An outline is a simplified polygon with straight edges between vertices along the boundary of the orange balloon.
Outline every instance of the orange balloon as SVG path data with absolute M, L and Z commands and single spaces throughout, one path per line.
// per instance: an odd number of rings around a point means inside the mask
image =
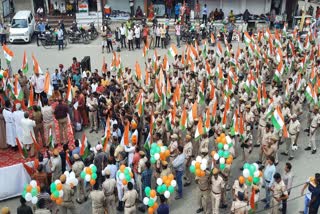
M 250 183 L 254 180 L 253 179 L 252 176 L 250 176 L 247 178 Z
M 149 207 L 148 210 L 148 214 L 153 214 L 154 213 L 154 209 L 151 207 Z
M 211 153 L 212 158 L 216 153 L 217 152 L 213 150 Z
M 171 185 L 171 182 L 168 178 L 165 183 L 165 184 L 167 187 Z
M 95 186 L 96 180 L 91 179 L 90 182 L 90 183 L 93 187 L 94 184 Z
M 6 79 L 8 76 L 8 71 L 6 69 L 3 73 L 3 75 Z
M 56 199 L 52 193 L 50 196 L 50 199 L 53 201 L 57 200 Z
M 133 135 L 131 140 L 133 144 L 136 144 L 137 142 L 137 136 L 135 135 Z
M 60 197 L 56 199 L 56 204 L 59 205 L 61 204 L 63 200 L 62 199 L 61 197 Z
M 165 156 L 168 157 L 170 156 L 170 151 L 168 150 L 165 151 Z
M 151 190 L 150 193 L 150 197 L 152 198 L 156 197 L 156 191 L 155 190 Z
M 173 174 L 169 174 L 168 177 L 171 182 L 174 178 L 174 175 Z
M 155 211 L 158 207 L 158 203 L 156 201 L 153 206 L 153 208 Z
M 244 184 L 245 182 L 245 178 L 243 176 L 239 176 L 239 182 L 240 184 Z
M 205 171 L 201 170 L 200 177 L 206 176 L 205 175 Z
M 225 138 L 226 137 L 225 133 L 221 133 L 220 136 L 221 138 Z
M 32 186 L 31 185 L 27 185 L 26 190 L 27 192 L 31 192 L 32 188 Z
M 221 138 L 219 137 L 216 138 L 216 143 L 217 143 L 221 142 Z
M 196 161 L 195 166 L 196 169 L 200 169 L 201 164 L 198 162 L 197 163 Z
M 125 187 L 128 183 L 124 178 L 122 181 L 122 183 Z
M 37 188 L 38 193 L 40 193 L 40 187 L 38 185 Z
M 91 176 L 92 172 L 92 171 L 90 167 L 87 167 L 86 170 L 86 174 L 90 174 Z
M 160 160 L 165 161 L 166 159 L 165 153 L 163 152 L 161 153 L 160 154 Z
M 168 176 L 163 176 L 162 180 L 163 178 L 163 181 L 166 181 L 168 178 Z
M 62 184 L 60 183 L 58 184 L 57 185 L 57 190 L 60 190 L 58 191 L 62 190 Z
M 201 170 L 200 169 L 196 169 L 196 176 L 200 177 L 201 175 Z
M 120 167 L 120 171 L 123 172 L 124 172 L 124 171 L 126 167 L 125 165 L 121 165 Z
M 227 164 L 229 165 L 232 164 L 232 158 L 227 158 L 226 163 Z
M 226 138 L 222 138 L 221 143 L 226 144 L 227 143 Z

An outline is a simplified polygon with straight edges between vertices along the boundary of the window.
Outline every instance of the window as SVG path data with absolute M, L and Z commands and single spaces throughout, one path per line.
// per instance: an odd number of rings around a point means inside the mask
M 29 25 L 31 23 L 31 19 L 29 15 L 28 20 Z
M 33 16 L 34 15 L 30 14 L 31 22 L 33 20 Z
M 27 25 L 27 20 L 25 19 L 13 19 L 12 21 L 11 28 L 27 28 L 28 24 Z

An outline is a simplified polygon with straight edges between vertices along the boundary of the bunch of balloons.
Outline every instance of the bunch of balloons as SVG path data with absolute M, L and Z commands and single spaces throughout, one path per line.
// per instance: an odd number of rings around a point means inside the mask
M 126 186 L 128 183 L 129 182 L 133 179 L 133 174 L 130 167 L 126 167 L 125 165 L 121 165 L 117 173 L 117 177 L 121 180 L 123 185 Z
M 146 196 L 143 200 L 144 205 L 148 206 L 149 207 L 148 209 L 148 213 L 151 214 L 155 212 L 156 212 L 157 208 L 158 208 L 157 197 L 156 192 L 155 190 L 150 188 L 151 187 L 146 187 L 145 190 L 144 190 L 147 197 Z
M 233 145 L 229 136 L 225 136 L 225 134 L 223 133 L 218 137 L 216 138 L 217 148 L 218 148 L 218 152 L 214 151 L 213 150 L 211 154 L 213 158 L 213 159 L 217 161 L 219 160 L 219 165 L 221 170 L 224 170 L 226 166 L 226 164 L 229 165 L 231 165 L 233 160 L 233 158 L 229 151 L 229 150 Z
M 51 183 L 50 187 L 51 193 L 51 200 L 55 202 L 58 206 L 59 205 L 62 203 L 63 199 L 62 200 L 63 194 L 63 189 L 62 191 L 63 186 L 60 180 L 56 180 L 55 182 Z
M 73 171 L 69 173 L 70 172 L 66 171 L 64 173 L 66 176 L 66 183 L 68 186 L 69 184 L 71 188 L 78 185 L 78 180 L 75 176 L 75 173 Z
M 173 194 L 175 187 L 177 184 L 176 180 L 174 180 L 174 175 L 172 174 L 167 175 L 169 176 L 164 176 L 161 178 L 157 178 L 156 183 L 157 181 L 157 191 L 159 194 L 163 194 L 167 199 L 169 198 L 171 194 Z
M 151 145 L 150 154 L 151 158 L 150 159 L 151 163 L 153 163 L 153 164 L 158 160 L 165 161 L 170 155 L 170 151 L 165 145 L 164 147 L 162 143 L 152 143 Z
M 85 167 L 82 172 L 81 171 L 80 177 L 85 180 L 85 181 L 90 183 L 91 186 L 92 184 L 92 186 L 96 183 L 97 175 L 97 167 L 93 164 L 92 163 L 89 167 Z
M 201 156 L 197 156 L 196 159 L 191 162 L 191 166 L 189 168 L 190 172 L 195 174 L 196 176 L 201 177 L 205 176 L 205 171 L 207 167 L 208 161 L 207 163 L 207 159 L 203 158 L 203 160 Z
M 31 180 L 30 183 L 25 185 L 24 188 L 23 193 L 22 191 L 22 196 L 25 200 L 29 202 L 30 202 L 31 200 L 32 204 L 36 204 L 38 201 L 38 200 L 37 196 L 40 191 L 40 187 L 38 186 L 36 181 L 35 180 Z
M 262 172 L 259 169 L 259 168 L 258 164 L 254 163 L 253 164 L 245 163 L 243 167 L 243 176 L 245 179 L 245 183 L 249 186 L 253 185 L 252 184 L 256 185 L 259 184 L 262 176 Z

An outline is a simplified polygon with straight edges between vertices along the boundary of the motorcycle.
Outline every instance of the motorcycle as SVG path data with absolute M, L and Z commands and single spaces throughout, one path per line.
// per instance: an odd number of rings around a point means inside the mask
M 98 36 L 98 32 L 94 25 L 94 22 L 91 22 L 89 26 L 88 33 L 89 36 L 91 40 L 93 40 L 97 38 Z
M 73 29 L 67 30 L 67 32 L 69 43 L 80 43 L 89 44 L 90 37 L 88 33 L 88 32 L 85 31 L 85 29 L 81 28 L 78 30 Z
M 38 47 L 40 45 L 39 42 L 40 42 L 43 47 L 47 49 L 52 47 L 53 46 L 58 45 L 58 40 L 57 33 L 54 31 L 46 31 L 45 33 L 39 34 L 38 33 L 37 43 Z M 63 42 L 64 49 L 67 45 L 67 41 L 64 37 Z

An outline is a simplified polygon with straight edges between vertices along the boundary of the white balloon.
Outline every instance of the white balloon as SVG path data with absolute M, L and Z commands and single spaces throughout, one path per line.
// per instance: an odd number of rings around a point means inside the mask
M 200 169 L 204 171 L 205 169 L 206 171 L 207 165 L 208 164 L 201 164 L 200 167 Z
M 55 180 L 55 184 L 57 185 L 61 183 L 61 181 L 59 180 Z
M 75 173 L 73 171 L 69 174 L 70 178 L 75 178 Z
M 176 180 L 172 180 L 171 182 L 171 186 L 176 187 L 177 183 Z
M 36 188 L 37 186 L 37 182 L 35 180 L 31 180 L 30 183 L 30 185 L 33 187 L 31 188 Z
M 63 190 L 60 190 L 59 193 L 59 197 L 63 197 Z
M 225 164 L 225 158 L 223 157 L 222 156 L 219 160 L 220 165 L 221 164 Z
M 77 186 L 78 184 L 78 180 L 79 179 L 75 178 L 74 179 L 72 182 L 74 186 Z
M 157 185 L 159 185 L 159 186 L 163 184 L 163 180 L 161 178 L 157 178 Z
M 155 201 L 157 201 L 157 196 L 156 196 L 152 199 Z
M 32 204 L 36 204 L 38 201 L 38 200 L 37 196 L 34 196 L 34 198 L 33 196 L 31 200 Z
M 161 152 L 165 152 L 166 149 L 163 145 L 161 148 Z
M 253 163 L 253 165 L 255 166 L 256 172 L 259 168 L 259 165 L 257 163 Z
M 196 161 L 201 163 L 202 159 L 202 157 L 201 156 L 197 156 L 196 159 Z
M 157 152 L 155 155 L 154 153 L 154 158 L 157 160 L 159 160 L 160 156 L 159 152 L 158 154 Z
M 204 158 L 203 160 L 202 158 L 201 164 L 207 164 L 208 162 L 208 160 Z
M 25 198 L 26 201 L 31 201 L 32 199 L 32 194 L 30 193 L 26 193 Z
M 214 160 L 217 160 L 215 161 L 219 160 L 219 155 L 220 154 L 216 153 L 214 155 Z
M 90 167 L 94 166 L 94 164 L 89 164 L 91 165 L 88 167 L 92 168 Z
M 132 171 L 130 167 L 126 167 L 129 171 L 130 173 Z
M 226 140 L 227 144 L 231 143 L 232 141 L 232 140 L 229 135 L 227 137 L 226 135 Z
M 196 162 L 195 160 L 192 160 L 191 165 L 193 165 L 194 166 Z
M 102 170 L 101 172 L 102 176 L 105 176 L 105 170 Z
M 169 191 L 165 191 L 164 194 L 165 198 L 167 198 L 167 200 L 170 196 L 170 192 Z
M 150 198 L 146 197 L 143 199 L 143 204 L 146 205 L 148 205 L 149 199 Z
M 67 185 L 70 185 L 72 183 L 70 179 L 67 179 L 66 182 Z
M 229 145 L 227 144 L 224 145 L 224 150 L 228 150 L 229 149 Z
M 259 173 L 260 174 L 258 170 L 257 169 L 254 173 L 254 177 L 259 177 Z
M 85 176 L 85 179 L 88 183 L 91 179 L 91 175 L 88 174 Z
M 65 170 L 64 175 L 66 175 L 67 178 L 68 176 L 69 178 L 70 174 L 67 170 L 66 172 Z
M 247 178 L 250 176 L 250 171 L 248 169 L 244 169 L 243 171 L 243 175 L 246 179 Z
M 124 173 L 120 173 L 119 176 L 120 180 L 123 180 L 125 177 Z

